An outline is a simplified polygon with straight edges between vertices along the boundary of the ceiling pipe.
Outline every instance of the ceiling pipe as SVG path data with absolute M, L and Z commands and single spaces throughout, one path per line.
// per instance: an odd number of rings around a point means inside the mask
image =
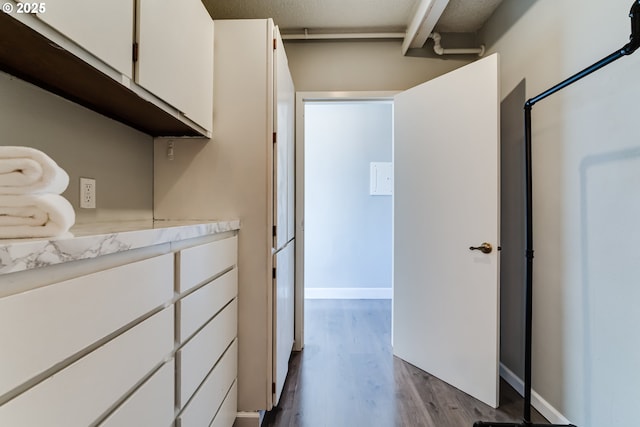
M 421 0 L 416 10 L 415 14 L 408 27 L 402 46 L 402 54 L 405 56 L 409 48 L 422 48 L 435 26 L 449 2 L 449 0 Z
M 374 32 L 344 33 L 327 33 L 309 34 L 308 30 L 307 28 L 303 34 L 282 34 L 282 40 L 334 40 L 357 39 L 401 39 L 405 37 L 405 32 Z
M 485 50 L 485 46 L 481 44 L 479 48 L 450 48 L 446 49 L 441 46 L 441 36 L 438 32 L 434 32 L 429 35 L 434 41 L 434 45 L 433 49 L 435 53 L 439 55 L 456 54 L 476 54 L 480 57 L 484 56 Z

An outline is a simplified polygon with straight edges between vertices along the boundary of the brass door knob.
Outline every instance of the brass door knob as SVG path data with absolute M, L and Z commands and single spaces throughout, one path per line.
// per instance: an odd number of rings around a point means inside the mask
M 487 242 L 483 242 L 481 245 L 476 247 L 472 246 L 469 247 L 470 250 L 478 250 L 482 252 L 483 253 L 487 254 L 491 253 L 493 248 L 491 244 Z

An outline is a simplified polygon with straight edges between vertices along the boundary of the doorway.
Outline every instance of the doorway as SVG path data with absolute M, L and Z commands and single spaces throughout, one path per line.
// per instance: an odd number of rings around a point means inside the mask
M 350 299 L 391 298 L 391 257 L 392 208 L 391 195 L 371 195 L 371 163 L 390 163 L 392 154 L 393 92 L 301 92 L 297 94 L 296 113 L 296 235 L 298 239 L 296 258 L 296 309 L 295 350 L 301 350 L 304 344 L 304 297 L 316 299 Z
M 310 101 L 305 103 L 305 234 L 305 299 L 391 299 L 392 200 L 390 191 L 385 191 L 392 181 L 379 176 L 388 171 L 391 175 L 393 105 L 391 101 Z

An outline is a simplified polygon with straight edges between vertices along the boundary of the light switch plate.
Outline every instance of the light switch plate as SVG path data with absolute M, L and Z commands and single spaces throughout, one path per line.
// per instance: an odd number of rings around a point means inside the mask
M 370 162 L 370 195 L 393 195 L 393 166 L 392 162 Z

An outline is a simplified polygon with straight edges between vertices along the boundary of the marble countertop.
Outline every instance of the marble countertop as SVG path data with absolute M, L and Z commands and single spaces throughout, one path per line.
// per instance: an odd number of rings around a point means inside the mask
M 132 249 L 140 248 L 240 229 L 239 220 L 203 221 L 148 221 L 123 222 L 86 224 L 75 225 L 71 230 L 72 235 L 48 239 L 24 239 L 0 240 L 0 274 L 10 273 L 72 261 L 87 259 Z

